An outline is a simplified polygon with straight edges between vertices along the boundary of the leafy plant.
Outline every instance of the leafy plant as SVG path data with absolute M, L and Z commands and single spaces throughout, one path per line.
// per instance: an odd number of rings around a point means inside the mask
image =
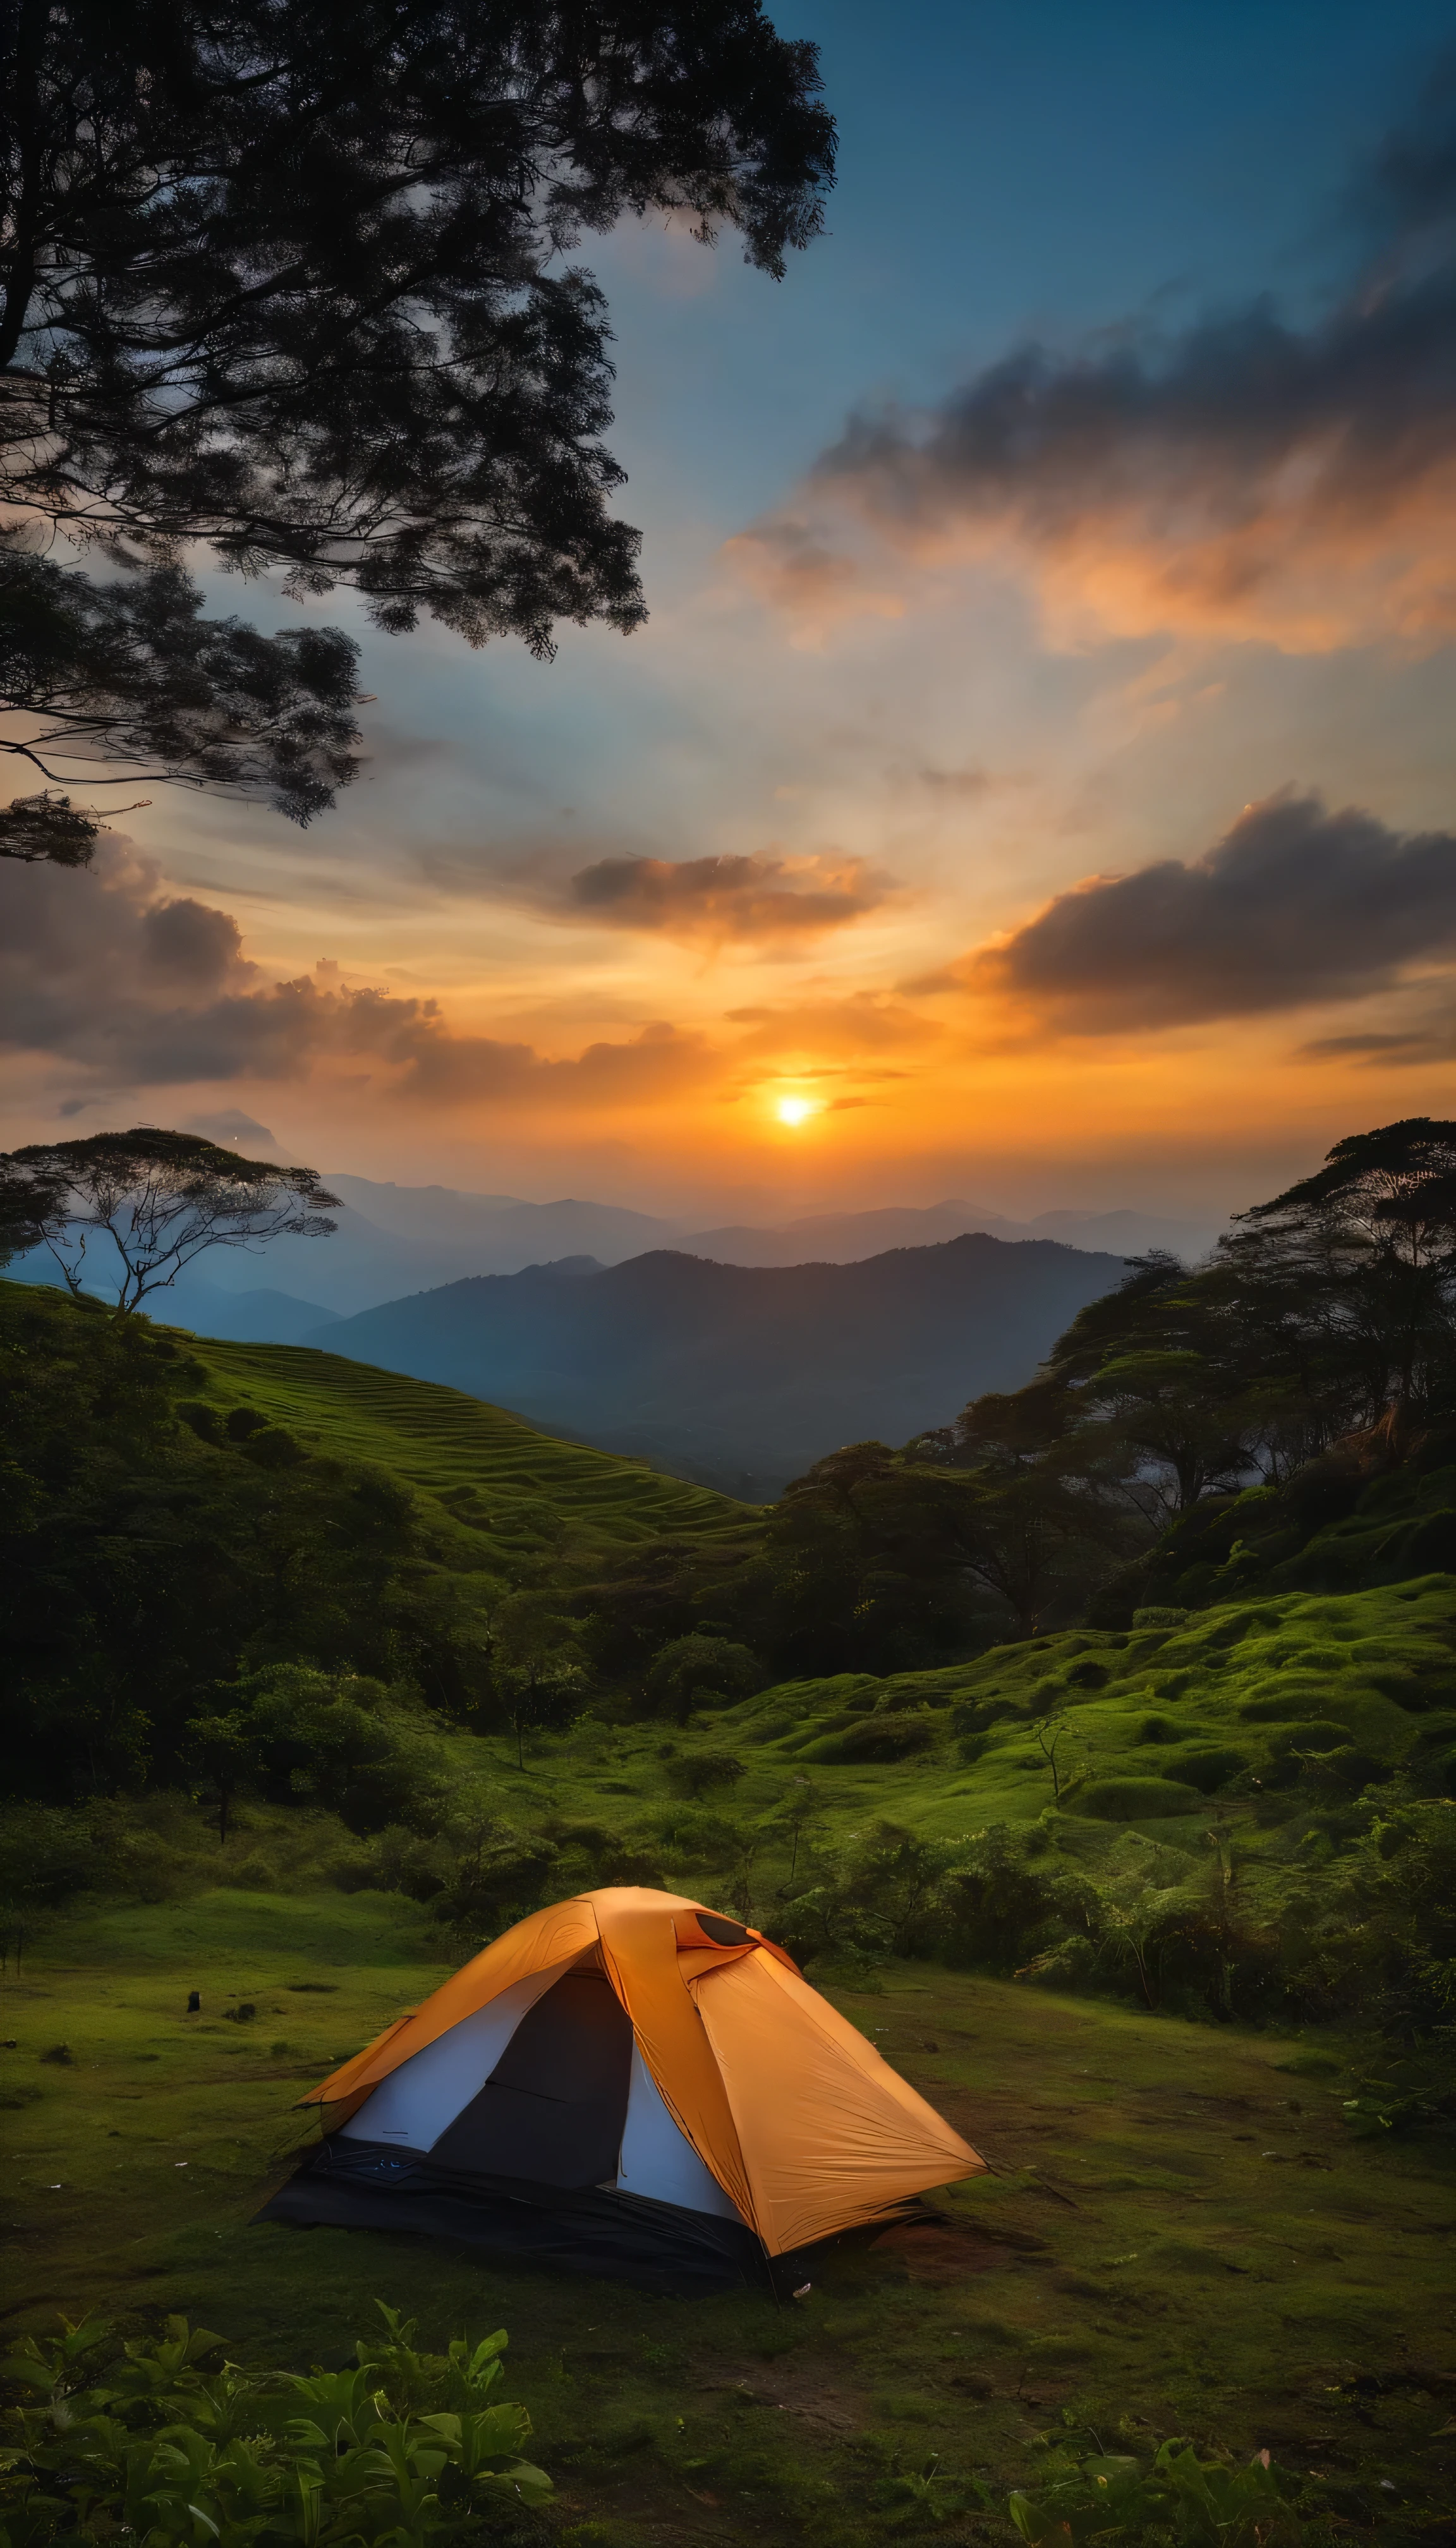
M 1084 2548 L 1084 2543 L 1114 2543 L 1158 2539 L 1185 2548 L 1275 2548 L 1300 2540 L 1304 2528 L 1291 2506 L 1292 2481 L 1274 2467 L 1266 2450 L 1245 2467 L 1205 2458 L 1185 2439 L 1165 2441 L 1148 2468 L 1126 2456 L 1092 2456 L 1037 2494 L 1014 2493 L 1009 2505 L 1012 2518 L 1028 2548 Z
M 355 2368 L 303 2374 L 204 2368 L 223 2340 L 173 2317 L 160 2343 L 127 2342 L 120 2360 L 95 2365 L 109 2330 L 93 2322 L 63 2322 L 59 2338 L 24 2342 L 2 2367 L 6 2378 L 32 2397 L 5 2414 L 0 2489 L 7 2548 L 45 2548 L 51 2541 L 129 2536 L 155 2548 L 437 2548 L 474 2534 L 501 2493 L 532 2505 L 550 2496 L 550 2479 L 520 2455 L 531 2425 L 521 2406 L 490 2400 L 501 2377 L 502 2329 L 481 2340 L 460 2337 L 439 2357 L 416 2350 L 414 2325 L 381 2303 L 384 2336 L 358 2342 Z

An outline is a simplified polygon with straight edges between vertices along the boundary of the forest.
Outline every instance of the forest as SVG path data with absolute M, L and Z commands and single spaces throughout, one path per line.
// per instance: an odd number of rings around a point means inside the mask
M 1456 1760 L 1447 1584 L 1456 1559 L 1456 1131 L 1421 1121 L 1342 1141 L 1318 1175 L 1246 1215 L 1201 1270 L 1150 1257 L 1078 1317 L 1023 1391 L 978 1400 L 930 1436 L 835 1451 L 762 1511 L 584 1451 L 553 1489 L 545 1436 L 542 1493 L 399 1469 L 400 1435 L 383 1426 L 360 1457 L 330 1384 L 354 1367 L 294 1348 L 221 1347 L 37 1285 L 5 1287 L 4 1690 L 9 1739 L 4 1885 L 12 1924 L 97 1884 L 163 1881 L 162 1816 L 193 1881 L 204 1837 L 235 1863 L 259 1812 L 279 1834 L 298 1816 L 335 1878 L 423 1900 L 463 1947 L 578 1881 L 653 1880 L 689 1863 L 775 1925 L 800 1956 L 927 1955 L 995 1972 L 1040 1967 L 1092 1987 L 1176 1988 L 1218 2013 L 1359 2014 L 1427 2063 L 1426 2101 L 1448 2102 L 1453 1982 L 1447 1796 Z M 1047 1815 L 989 1821 L 972 1845 L 918 1826 L 938 1783 L 994 1792 L 1014 1747 L 1030 1748 L 1062 1822 L 1103 1830 L 1214 1817 L 1214 1869 L 1162 1902 L 1140 1945 L 1115 1878 L 1048 1846 Z M 495 1758 L 561 1746 L 584 1764 L 623 1743 L 655 1742 L 665 1795 L 646 1819 L 593 1791 L 590 1813 L 521 1820 Z M 835 1841 L 832 1774 L 864 1764 L 921 1799 L 913 1825 Z M 1320 1910 L 1292 1928 L 1259 1903 L 1252 1837 L 1295 1824 L 1300 1878 Z M 749 1773 L 763 1769 L 783 1792 L 746 1813 Z M 398 1382 L 393 1392 L 448 1408 L 455 1394 Z M 594 1478 L 626 1490 L 616 1514 L 589 1492 Z M 479 1765 L 462 1788 L 459 1743 Z

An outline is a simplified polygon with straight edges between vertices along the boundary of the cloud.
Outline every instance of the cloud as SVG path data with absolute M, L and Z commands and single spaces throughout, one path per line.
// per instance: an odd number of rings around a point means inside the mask
M 1350 1061 L 1369 1068 L 1409 1066 L 1450 1060 L 1456 1052 L 1456 1024 L 1448 1004 L 1443 1010 L 1401 1030 L 1342 1034 L 1315 1040 L 1297 1048 L 1296 1059 Z
M 885 576 L 875 580 L 861 562 L 846 552 L 843 535 L 788 512 L 765 520 L 726 542 L 722 554 L 731 572 L 765 600 L 784 613 L 800 645 L 816 649 L 839 624 L 872 615 L 896 621 L 905 614 L 906 600 Z
M 573 912 L 608 926 L 714 944 L 802 940 L 851 923 L 881 904 L 892 889 L 891 879 L 872 871 L 862 858 L 821 856 L 787 860 L 773 857 L 717 856 L 676 863 L 648 857 L 610 858 L 578 871 L 570 885 Z
M 1124 876 L 1096 877 L 1059 896 L 1001 946 L 980 952 L 960 973 L 974 989 L 1002 994 L 1074 1032 L 1098 1035 L 1277 1010 L 1367 995 L 1395 984 L 1411 963 L 1456 952 L 1456 837 L 1446 831 L 1401 836 L 1356 807 L 1329 812 L 1319 796 L 1285 791 L 1247 809 L 1222 840 L 1190 864 L 1164 860 Z
M 1314 325 L 1293 326 L 1266 301 L 1165 337 L 1136 326 L 1070 354 L 1024 346 L 925 412 L 858 416 L 816 466 L 795 507 L 744 534 L 732 553 L 743 571 L 789 615 L 820 625 L 886 602 L 863 554 L 864 532 L 911 566 L 986 561 L 1031 572 L 1053 639 L 1170 632 L 1268 642 L 1298 653 L 1377 640 L 1421 652 L 1456 636 L 1456 63 L 1432 82 L 1419 119 L 1388 142 L 1364 184 L 1365 240 L 1361 265 L 1333 307 Z
M 301 1080 L 317 1069 L 365 1064 L 382 1097 L 432 1107 L 508 1102 L 512 1107 L 608 1108 L 646 1103 L 701 1081 L 715 1065 L 707 1040 L 656 1021 L 618 1043 L 596 1042 L 575 1057 L 544 1057 L 529 1045 L 456 1031 L 432 999 L 349 984 L 331 961 L 292 980 L 270 980 L 241 955 L 236 923 L 224 911 L 161 893 L 155 869 L 123 844 L 108 843 L 83 876 L 45 866 L 17 866 L 0 879 L 6 918 L 0 941 L 0 1037 L 12 1051 L 50 1056 L 88 1083 L 161 1090 L 202 1082 Z M 228 1127 L 223 1138 L 247 1138 L 253 1120 L 235 1111 L 207 1120 Z M 85 1097 L 71 1094 L 65 1102 L 77 1112 Z

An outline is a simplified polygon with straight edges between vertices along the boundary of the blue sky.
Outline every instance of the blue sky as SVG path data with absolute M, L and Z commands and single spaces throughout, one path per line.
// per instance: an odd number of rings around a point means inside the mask
M 1304 480 L 1329 459 L 1328 415 L 1268 465 L 1252 528 L 1238 517 L 1237 462 L 1163 420 L 1146 449 L 1176 494 L 1139 512 L 1139 445 L 1109 422 L 1096 485 L 973 484 L 935 440 L 956 397 L 1029 342 L 1097 369 L 1157 331 L 1166 363 L 1199 322 L 1267 305 L 1303 343 L 1381 282 L 1366 178 L 1386 134 L 1417 115 L 1456 16 L 1423 0 L 948 7 L 909 2 L 775 11 L 782 32 L 816 41 L 842 148 L 827 233 L 776 284 L 658 224 L 582 244 L 613 311 L 623 511 L 642 528 L 650 625 L 633 640 L 566 629 L 554 667 L 428 632 L 407 643 L 366 637 L 370 775 L 303 839 L 260 812 L 170 797 L 127 820 L 132 847 L 95 884 L 91 956 L 115 997 L 159 901 L 189 899 L 237 921 L 232 969 L 165 992 L 185 1016 L 171 1055 L 144 983 L 104 1033 L 80 956 L 55 1002 L 86 1031 L 42 1030 L 12 1083 L 15 1125 L 249 1115 L 321 1165 L 545 1196 L 568 1189 L 654 1208 L 786 1210 L 970 1193 L 996 1205 L 1238 1205 L 1359 1124 L 1450 1104 L 1445 869 L 1408 845 L 1456 826 L 1451 738 L 1456 441 L 1437 381 L 1410 473 L 1410 417 L 1338 410 L 1338 433 L 1375 439 L 1360 486 L 1309 504 Z M 1187 931 L 1232 947 L 1217 984 L 1172 930 L 1091 988 L 1086 945 L 1047 971 L 1051 942 L 1135 907 L 1059 896 L 1172 862 L 1190 870 Z M 192 1032 L 211 999 L 253 1017 L 294 977 L 311 978 L 317 1029 L 288 1038 Z M 814 466 L 856 412 L 899 416 L 888 457 L 831 478 Z M 1369 813 L 1375 833 L 1238 824 L 1288 791 Z M 1262 990 L 1238 979 L 1237 930 L 1322 947 L 1318 962 L 1260 958 Z M 1371 897 L 1407 914 L 1376 961 L 1352 956 Z M 1320 909 L 1320 875 L 1349 871 L 1344 920 Z M 218 592 L 272 624 L 268 592 Z M 813 1102 L 791 1132 L 775 1112 L 785 1094 Z M 377 988 L 394 1043 L 356 1003 Z

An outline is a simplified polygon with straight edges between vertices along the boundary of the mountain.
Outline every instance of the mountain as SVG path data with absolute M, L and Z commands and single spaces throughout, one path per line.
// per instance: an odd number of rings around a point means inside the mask
M 1010 1242 L 978 1233 L 858 1261 L 751 1269 L 661 1249 L 604 1269 L 580 1259 L 458 1282 L 332 1323 L 314 1340 L 335 1353 L 502 1403 L 543 1426 L 607 1449 L 647 1457 L 681 1475 L 761 1501 L 839 1443 L 875 1436 L 894 1443 L 951 1418 L 972 1395 L 1025 1382 L 1077 1310 L 1121 1279 L 1123 1259 L 1043 1239 Z
M 1203 1254 L 1218 1232 L 1218 1223 L 1200 1224 L 1124 1209 L 1101 1214 L 1057 1209 L 1021 1224 L 969 1203 L 951 1200 L 926 1208 L 896 1207 L 800 1219 L 775 1227 L 733 1225 L 692 1233 L 676 1241 L 682 1251 L 744 1266 L 778 1266 L 808 1261 L 851 1262 L 894 1248 L 932 1245 L 968 1232 L 982 1232 L 1006 1239 L 1056 1238 L 1081 1249 L 1110 1250 L 1126 1258 L 1161 1247 L 1189 1261 Z
M 702 1228 L 584 1198 L 533 1203 L 507 1196 L 472 1194 L 440 1186 L 407 1187 L 331 1172 L 325 1181 L 343 1199 L 334 1235 L 326 1241 L 282 1238 L 268 1249 L 268 1277 L 283 1290 L 322 1301 L 332 1313 L 347 1315 L 476 1275 L 509 1275 L 570 1256 L 589 1255 L 610 1268 L 658 1247 L 746 1267 L 790 1267 L 810 1261 L 838 1263 L 865 1260 L 892 1249 L 936 1244 L 979 1230 L 1006 1240 L 1052 1238 L 1076 1248 L 1130 1256 L 1159 1245 L 1192 1260 L 1216 1235 L 1217 1223 L 1199 1224 L 1126 1210 L 1098 1214 L 1058 1210 L 1022 1224 L 965 1201 L 807 1217 L 776 1226 L 735 1225 Z M 210 1260 L 207 1276 L 223 1291 L 251 1278 L 248 1258 Z
M 965 1201 L 813 1216 L 775 1226 L 734 1225 L 704 1229 L 586 1198 L 534 1203 L 506 1195 L 475 1194 L 439 1186 L 408 1187 L 330 1171 L 324 1181 L 342 1200 L 328 1238 L 278 1238 L 263 1251 L 216 1249 L 157 1308 L 200 1332 L 288 1342 L 305 1332 L 289 1312 L 253 1297 L 242 1312 L 237 1301 L 256 1292 L 260 1272 L 276 1301 L 318 1305 L 316 1324 L 479 1275 L 507 1275 L 569 1257 L 589 1256 L 608 1268 L 660 1247 L 746 1268 L 864 1261 L 895 1248 L 924 1248 L 977 1230 L 1008 1240 L 1053 1238 L 1080 1250 L 1106 1250 L 1123 1258 L 1161 1245 L 1190 1260 L 1203 1252 L 1216 1228 L 1125 1210 L 1096 1214 L 1063 1209 L 1021 1224 Z M 55 1265 L 43 1248 L 11 1263 L 12 1280 L 53 1282 Z
M 175 1284 L 148 1298 L 147 1306 L 159 1322 L 180 1325 L 212 1338 L 262 1343 L 297 1344 L 307 1335 L 316 1341 L 326 1325 L 336 1322 L 337 1314 L 283 1291 L 265 1287 L 228 1291 L 200 1277 L 189 1269 Z
M 481 1273 L 512 1273 L 544 1259 L 585 1253 L 610 1264 L 676 1236 L 677 1225 L 614 1206 L 567 1199 L 543 1205 L 435 1187 L 410 1188 L 330 1172 L 324 1182 L 342 1201 L 328 1238 L 279 1238 L 269 1243 L 265 1258 L 268 1279 L 283 1292 L 321 1302 L 318 1318 L 349 1315 L 383 1302 Z M 220 1296 L 247 1290 L 256 1281 L 260 1258 L 247 1251 L 216 1250 L 206 1260 L 207 1282 Z M 19 1260 L 9 1271 L 21 1279 L 45 1279 L 54 1270 L 45 1258 Z M 180 1321 L 218 1334 L 236 1335 L 236 1327 L 215 1325 L 178 1308 Z

